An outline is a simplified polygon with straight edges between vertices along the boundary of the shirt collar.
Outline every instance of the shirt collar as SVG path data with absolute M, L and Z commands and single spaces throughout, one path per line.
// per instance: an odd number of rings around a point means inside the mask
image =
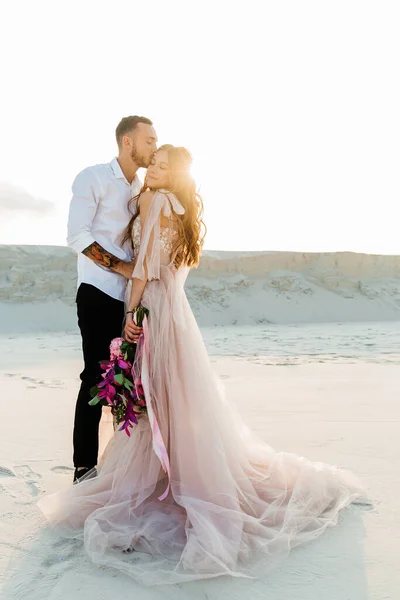
M 111 161 L 110 165 L 113 172 L 116 178 L 121 179 L 127 183 L 129 185 L 139 184 L 139 181 L 137 173 L 136 173 L 134 178 L 133 179 L 131 184 L 128 182 L 124 174 L 116 157 Z

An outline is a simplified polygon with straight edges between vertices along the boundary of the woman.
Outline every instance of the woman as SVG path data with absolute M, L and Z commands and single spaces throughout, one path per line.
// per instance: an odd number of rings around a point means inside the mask
M 223 575 L 251 577 L 272 567 L 294 547 L 317 537 L 328 527 L 336 524 L 339 511 L 364 494 L 361 486 L 351 474 L 323 463 L 312 463 L 303 457 L 273 450 L 248 430 L 234 408 L 224 397 L 223 388 L 212 370 L 202 337 L 184 292 L 184 284 L 190 268 L 198 264 L 203 240 L 202 205 L 190 173 L 191 157 L 185 149 L 167 145 L 160 148 L 151 165 L 127 234 L 132 237 L 137 260 L 127 310 L 126 337 L 132 339 L 131 325 L 136 307 L 141 303 L 150 311 L 145 336 L 148 360 L 142 363 L 142 377 L 147 402 L 153 413 L 141 419 L 129 438 L 124 431 L 115 432 L 98 465 L 98 476 L 41 500 L 39 505 L 50 522 L 68 535 L 84 540 L 85 548 L 94 563 L 117 568 L 144 584 L 174 583 Z

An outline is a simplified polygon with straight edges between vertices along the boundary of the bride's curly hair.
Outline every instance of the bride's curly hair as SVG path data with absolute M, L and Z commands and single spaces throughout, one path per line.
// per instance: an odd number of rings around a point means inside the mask
M 197 192 L 195 182 L 191 174 L 190 169 L 192 162 L 192 157 L 188 150 L 183 147 L 176 147 L 166 143 L 157 150 L 168 152 L 168 164 L 170 179 L 169 191 L 174 194 L 185 209 L 185 213 L 181 215 L 176 214 L 171 206 L 178 233 L 172 249 L 172 254 L 176 253 L 174 264 L 177 269 L 182 265 L 198 267 L 206 232 L 206 227 L 202 219 L 203 215 L 203 202 L 201 197 Z M 133 244 L 132 230 L 134 221 L 140 213 L 140 197 L 143 192 L 150 189 L 144 180 L 144 184 L 139 194 L 130 200 L 129 206 L 130 210 L 136 203 L 136 210 L 130 221 L 123 238 L 123 243 L 129 241 Z

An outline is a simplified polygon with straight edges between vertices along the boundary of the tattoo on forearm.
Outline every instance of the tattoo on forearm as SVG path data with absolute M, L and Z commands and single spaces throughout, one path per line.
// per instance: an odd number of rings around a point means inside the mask
M 118 266 L 121 260 L 114 255 L 106 251 L 101 245 L 94 241 L 92 244 L 82 251 L 83 254 L 95 262 L 105 267 L 113 270 Z

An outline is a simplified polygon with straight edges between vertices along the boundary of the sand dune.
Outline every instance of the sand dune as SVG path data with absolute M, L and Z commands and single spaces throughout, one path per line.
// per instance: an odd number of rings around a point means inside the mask
M 400 320 L 400 257 L 351 253 L 242 252 L 224 252 L 206 251 L 197 270 L 192 271 L 187 284 L 187 294 L 200 325 L 231 325 L 238 324 Z M 69 330 L 75 327 L 74 301 L 76 286 L 76 258 L 74 252 L 66 247 L 44 246 L 11 246 L 0 246 L 0 298 L 2 321 L 0 331 L 6 331 L 9 323 L 24 329 L 40 328 Z M 26 314 L 26 303 L 31 304 L 28 321 Z

